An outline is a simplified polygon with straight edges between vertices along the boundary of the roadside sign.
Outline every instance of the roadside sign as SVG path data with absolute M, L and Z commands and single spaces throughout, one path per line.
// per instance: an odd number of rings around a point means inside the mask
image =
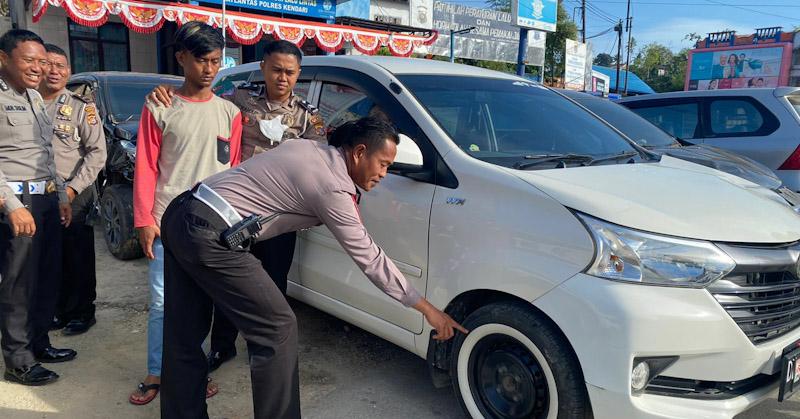
M 544 31 L 555 32 L 556 28 L 558 4 L 558 0 L 512 0 L 512 24 L 521 27 L 541 30 Z

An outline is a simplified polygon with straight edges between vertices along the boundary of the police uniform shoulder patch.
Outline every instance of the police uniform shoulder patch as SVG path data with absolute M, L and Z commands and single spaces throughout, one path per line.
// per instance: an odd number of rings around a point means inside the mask
M 98 121 L 97 109 L 94 104 L 88 104 L 84 106 L 84 117 L 87 122 L 91 125 L 96 125 Z
M 0 90 L 4 91 L 8 91 L 9 89 L 8 85 L 6 83 L 3 79 L 0 79 Z
M 78 94 L 73 92 L 71 96 L 75 99 L 80 101 L 86 104 L 92 104 L 93 100 L 89 97 L 81 95 Z
M 325 132 L 324 121 L 322 117 L 317 112 L 313 112 L 309 120 L 310 124 L 313 126 L 315 133 L 319 136 L 325 136 Z

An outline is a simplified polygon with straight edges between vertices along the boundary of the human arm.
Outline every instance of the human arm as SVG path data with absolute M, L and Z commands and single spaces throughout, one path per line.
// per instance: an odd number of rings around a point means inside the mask
M 242 116 L 240 111 L 236 115 L 232 123 L 230 141 L 231 163 L 231 167 L 235 167 L 241 163 L 241 140 L 243 128 L 242 127 Z
M 140 243 L 145 254 L 150 259 L 154 259 L 154 254 L 152 248 L 154 239 L 160 235 L 160 230 L 157 225 L 155 218 L 152 214 L 155 203 L 155 190 L 159 173 L 158 166 L 162 136 L 162 132 L 146 105 L 142 111 L 137 139 L 137 149 L 134 173 L 133 198 L 134 202 L 134 226 L 139 233 Z
M 172 102 L 172 98 L 176 89 L 173 85 L 165 85 L 163 84 L 156 87 L 151 93 L 147 95 L 146 100 L 150 101 L 157 105 L 167 107 L 171 106 Z
M 105 164 L 107 156 L 105 136 L 101 125 L 98 120 L 96 108 L 93 103 L 84 104 L 82 115 L 79 115 L 78 134 L 85 153 L 80 166 L 76 174 L 67 184 L 67 193 L 71 188 L 76 196 L 82 192 L 94 182 Z

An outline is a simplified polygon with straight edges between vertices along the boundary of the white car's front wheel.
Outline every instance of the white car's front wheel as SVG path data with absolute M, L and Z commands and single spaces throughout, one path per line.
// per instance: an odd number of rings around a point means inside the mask
M 544 320 L 530 308 L 518 303 L 497 303 L 480 308 L 466 318 L 463 324 L 471 332 L 466 335 L 459 334 L 454 342 L 451 360 L 451 372 L 456 394 L 465 410 L 474 418 L 499 419 L 531 418 L 540 419 L 583 419 L 591 417 L 591 411 L 583 377 L 576 357 L 566 340 L 549 321 Z

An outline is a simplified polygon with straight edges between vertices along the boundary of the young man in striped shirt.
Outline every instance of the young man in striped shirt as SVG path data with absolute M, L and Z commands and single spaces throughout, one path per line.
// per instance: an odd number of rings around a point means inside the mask
M 191 22 L 183 25 L 175 36 L 176 58 L 183 69 L 185 76 L 184 84 L 176 91 L 170 107 L 147 103 L 143 109 L 139 127 L 134 182 L 134 221 L 144 253 L 150 260 L 149 273 L 151 300 L 148 324 L 148 375 L 129 399 L 131 403 L 139 405 L 150 403 L 158 392 L 161 373 L 164 317 L 164 271 L 163 249 L 160 239 L 160 227 L 161 217 L 172 199 L 206 177 L 237 165 L 240 160 L 242 123 L 239 109 L 228 101 L 215 96 L 211 90 L 211 84 L 220 67 L 224 42 L 220 32 L 205 24 Z M 206 392 L 207 397 L 214 396 L 217 388 L 209 383 Z

